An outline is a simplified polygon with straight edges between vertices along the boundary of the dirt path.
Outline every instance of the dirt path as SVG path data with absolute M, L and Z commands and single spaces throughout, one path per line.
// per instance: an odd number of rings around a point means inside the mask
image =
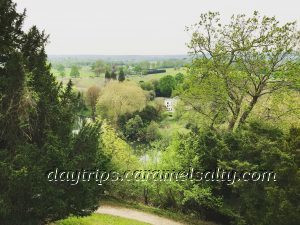
M 100 207 L 99 207 L 96 213 L 104 214 L 108 214 L 136 220 L 148 223 L 155 225 L 184 225 L 184 224 L 177 222 L 171 220 L 166 218 L 155 215 L 148 213 L 126 208 L 118 207 L 114 206 L 104 205 Z

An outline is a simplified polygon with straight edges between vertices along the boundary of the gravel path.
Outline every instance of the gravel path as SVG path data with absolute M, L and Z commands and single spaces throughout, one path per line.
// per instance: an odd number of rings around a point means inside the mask
M 144 222 L 154 225 L 184 225 L 184 224 L 177 222 L 171 220 L 166 218 L 155 215 L 148 213 L 126 208 L 112 206 L 104 205 L 97 209 L 96 213 L 113 215 L 131 219 L 133 219 Z

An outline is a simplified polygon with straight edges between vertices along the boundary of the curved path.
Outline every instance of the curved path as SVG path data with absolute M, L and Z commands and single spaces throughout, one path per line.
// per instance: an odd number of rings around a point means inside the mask
M 96 213 L 113 215 L 114 216 L 118 216 L 126 218 L 133 219 L 144 222 L 154 225 L 185 225 L 182 223 L 176 222 L 172 220 L 162 217 L 148 213 L 135 210 L 136 209 L 131 209 L 120 207 L 105 205 L 103 205 L 97 209 Z

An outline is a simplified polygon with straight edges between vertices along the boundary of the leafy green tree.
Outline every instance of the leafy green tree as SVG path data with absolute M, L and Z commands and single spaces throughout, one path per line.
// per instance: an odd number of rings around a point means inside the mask
M 91 86 L 93 87 L 90 87 L 87 91 L 86 95 L 87 101 L 89 105 L 91 107 L 92 113 L 92 117 L 94 121 L 96 117 L 96 106 L 98 98 L 100 94 L 100 88 L 96 86 Z
M 125 74 L 123 70 L 123 68 L 121 68 L 119 74 L 118 79 L 121 83 L 122 82 L 125 80 Z
M 100 74 L 104 73 L 105 70 L 106 72 L 107 66 L 105 62 L 100 60 L 98 60 L 92 65 L 92 69 L 95 74 L 96 77 L 99 77 L 100 75 Z
M 65 69 L 64 65 L 60 64 L 57 66 L 57 69 L 60 74 L 60 76 L 64 77 L 65 75 Z
M 156 122 L 152 121 L 151 121 L 149 125 L 146 127 L 145 132 L 145 141 L 149 143 L 149 142 L 154 141 L 159 139 L 161 135 L 160 134 L 159 130 L 159 126 Z
M 143 90 L 145 90 L 150 91 L 155 89 L 153 83 L 151 81 L 143 82 L 145 81 L 141 82 L 140 81 L 140 85 Z
M 291 86 L 295 85 L 295 81 L 298 79 L 295 72 L 298 58 L 295 54 L 297 44 L 299 40 L 299 32 L 297 32 L 295 22 L 278 25 L 280 24 L 275 17 L 262 17 L 256 12 L 249 18 L 244 15 L 232 16 L 230 24 L 222 25 L 218 13 L 209 12 L 201 15 L 199 23 L 186 29 L 192 32 L 192 39 L 189 46 L 194 59 L 190 68 L 190 78 L 187 82 L 188 87 L 182 96 L 195 110 L 211 121 L 211 124 L 219 123 L 224 124 L 223 115 L 228 115 L 226 121 L 228 125 L 228 129 L 231 130 L 245 123 L 253 109 L 261 98 L 266 95 L 271 95 L 277 91 L 284 90 L 283 87 Z M 208 94 L 205 93 L 205 88 L 208 88 Z
M 61 71 L 63 72 L 60 72 L 60 76 L 63 77 L 67 76 L 66 75 L 65 71 Z
M 138 64 L 134 66 L 133 69 L 134 73 L 140 75 L 142 74 L 143 68 L 142 69 L 141 65 Z
M 220 133 L 215 131 L 194 128 L 190 133 L 178 135 L 178 136 L 163 154 L 161 164 L 170 168 L 182 169 L 191 167 L 196 170 L 205 171 L 212 171 L 219 168 L 241 172 L 244 171 L 273 171 L 277 173 L 276 177 L 277 181 L 243 181 L 228 185 L 224 182 L 215 182 L 179 183 L 178 187 L 174 188 L 170 185 L 166 184 L 167 188 L 172 190 L 174 196 L 181 196 L 177 190 L 184 190 L 182 196 L 174 199 L 176 207 L 192 212 L 209 220 L 213 220 L 222 224 L 283 224 L 296 224 L 299 219 L 299 208 L 297 204 L 299 200 L 295 193 L 300 184 L 297 175 L 299 172 L 299 158 L 295 152 L 299 143 L 299 128 L 292 128 L 289 134 L 285 135 L 281 130 L 266 123 L 258 122 L 253 122 L 238 128 L 237 132 Z M 161 204 L 166 204 L 169 199 L 163 198 Z M 161 194 L 164 190 L 161 186 L 159 190 Z
M 133 171 L 140 167 L 140 161 L 137 157 L 133 152 L 133 150 L 129 144 L 125 141 L 119 137 L 116 130 L 111 127 L 107 122 L 103 122 L 101 129 L 102 134 L 100 137 L 100 142 L 106 155 L 111 159 L 109 169 L 119 171 L 131 170 Z M 110 182 L 109 187 L 110 195 L 120 198 L 125 199 L 131 200 L 140 194 L 140 190 L 141 188 L 137 182 Z M 123 190 L 127 190 L 126 192 Z
M 110 81 L 102 90 L 98 100 L 97 107 L 97 112 L 101 118 L 110 120 L 114 124 L 116 124 L 120 116 L 127 113 L 132 113 L 141 110 L 145 107 L 146 103 L 146 97 L 144 92 L 138 85 L 133 82 L 128 82 L 126 81 L 122 82 Z
M 182 73 L 177 73 L 175 76 L 176 85 L 182 84 L 184 80 L 184 74 Z
M 158 109 L 154 106 L 150 105 L 146 105 L 146 107 L 144 109 L 137 113 L 141 116 L 141 117 L 144 122 L 146 123 L 150 123 L 152 121 L 158 121 L 160 119 L 161 115 Z
M 134 141 L 138 141 L 142 138 L 143 132 L 144 124 L 140 116 L 138 115 L 136 115 L 136 116 L 130 119 L 125 125 L 125 135 L 129 140 Z
M 75 78 L 80 76 L 79 68 L 75 65 L 74 64 L 71 68 L 70 75 L 71 77 L 75 77 Z
M 160 79 L 158 84 L 157 87 L 159 94 L 159 96 L 168 97 L 170 97 L 172 95 L 172 91 L 175 87 L 176 86 L 176 82 L 173 76 L 169 75 L 165 76 Z

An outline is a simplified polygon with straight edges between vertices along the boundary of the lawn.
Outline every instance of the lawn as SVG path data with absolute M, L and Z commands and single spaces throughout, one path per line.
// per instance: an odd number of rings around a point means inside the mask
M 103 214 L 93 214 L 93 215 L 86 217 L 70 217 L 66 219 L 58 221 L 51 225 L 148 225 L 150 224 L 146 223 L 130 219 L 114 216 Z

